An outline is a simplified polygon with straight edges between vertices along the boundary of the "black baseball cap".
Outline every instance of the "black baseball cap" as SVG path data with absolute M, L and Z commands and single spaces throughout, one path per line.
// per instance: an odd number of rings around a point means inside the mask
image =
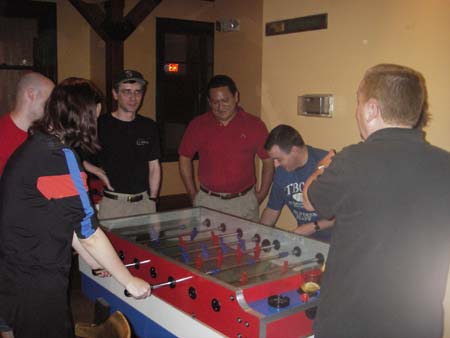
M 116 77 L 114 83 L 114 85 L 119 85 L 122 83 L 130 81 L 135 81 L 143 85 L 145 85 L 148 83 L 143 77 L 141 73 L 135 70 L 122 70 Z

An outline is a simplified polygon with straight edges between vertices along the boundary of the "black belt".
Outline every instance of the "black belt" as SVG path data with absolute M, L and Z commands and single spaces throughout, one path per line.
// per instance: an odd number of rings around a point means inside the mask
M 240 192 L 236 193 L 225 194 L 221 194 L 207 190 L 207 189 L 201 186 L 200 185 L 200 190 L 201 190 L 211 196 L 217 197 L 226 200 L 233 199 L 244 195 L 254 188 L 251 186 L 248 188 Z
M 130 195 L 118 195 L 107 191 L 103 191 L 103 196 L 111 199 L 118 200 L 123 200 L 129 202 L 136 202 L 140 201 L 144 199 L 144 194 Z

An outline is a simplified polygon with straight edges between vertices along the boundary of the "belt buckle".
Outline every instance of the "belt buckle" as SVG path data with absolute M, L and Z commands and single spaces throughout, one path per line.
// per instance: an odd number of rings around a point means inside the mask
M 133 196 L 127 196 L 127 202 L 133 202 Z
M 234 198 L 237 197 L 236 194 L 225 194 L 227 195 L 222 195 L 221 198 L 225 200 L 229 200 Z

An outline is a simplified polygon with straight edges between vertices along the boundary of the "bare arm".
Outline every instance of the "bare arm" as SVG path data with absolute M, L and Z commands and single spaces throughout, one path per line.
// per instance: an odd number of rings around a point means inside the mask
M 266 207 L 263 212 L 261 216 L 260 223 L 266 225 L 270 226 L 274 226 L 276 223 L 278 219 L 281 212 L 281 210 L 274 210 L 270 208 Z
M 187 192 L 189 194 L 191 201 L 193 201 L 197 193 L 197 189 L 195 185 L 193 172 L 194 174 L 192 161 L 190 158 L 180 155 L 179 158 L 179 171 Z
M 311 223 L 302 224 L 295 229 L 294 232 L 301 235 L 307 236 L 311 235 L 315 233 L 315 225 L 312 221 Z M 324 230 L 329 228 L 333 226 L 335 221 L 334 219 L 329 220 L 325 219 L 322 219 L 318 221 L 317 222 L 321 230 Z
M 262 169 L 261 180 L 260 189 L 256 191 L 256 196 L 259 204 L 263 201 L 269 192 L 272 181 L 274 170 L 273 160 L 269 158 L 262 160 Z
M 151 289 L 149 284 L 142 279 L 132 276 L 128 270 L 123 264 L 106 236 L 100 228 L 97 228 L 94 234 L 85 239 L 79 239 L 82 245 L 92 257 L 96 261 L 108 271 L 121 284 L 136 298 L 145 298 L 151 294 Z
M 159 192 L 161 180 L 161 167 L 160 163 L 158 159 L 154 160 L 149 162 L 149 177 L 150 197 L 153 198 L 157 198 Z
M 75 250 L 91 268 L 92 269 L 94 274 L 98 276 L 103 277 L 110 276 L 109 272 L 103 269 L 103 268 L 87 251 L 80 242 L 78 238 L 75 233 L 73 235 L 72 246 Z
M 108 190 L 112 191 L 114 190 L 110 183 L 109 179 L 107 176 L 105 171 L 101 168 L 94 165 L 87 161 L 83 161 L 83 166 L 85 170 L 94 175 L 98 177 L 108 189 Z

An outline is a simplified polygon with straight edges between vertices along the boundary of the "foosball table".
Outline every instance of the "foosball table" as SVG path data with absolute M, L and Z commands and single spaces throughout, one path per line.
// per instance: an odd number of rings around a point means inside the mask
M 93 275 L 88 265 L 80 259 L 80 267 L 83 293 L 91 299 L 104 298 L 114 310 L 119 310 L 126 315 L 136 335 L 140 337 L 277 337 L 309 337 L 312 333 L 312 327 L 320 291 L 320 278 L 328 250 L 328 244 L 278 229 L 265 226 L 205 208 L 193 208 L 167 212 L 106 220 L 101 222 L 117 253 L 132 274 L 149 282 L 153 290 L 152 296 L 144 300 L 135 300 L 112 278 L 101 278 Z

